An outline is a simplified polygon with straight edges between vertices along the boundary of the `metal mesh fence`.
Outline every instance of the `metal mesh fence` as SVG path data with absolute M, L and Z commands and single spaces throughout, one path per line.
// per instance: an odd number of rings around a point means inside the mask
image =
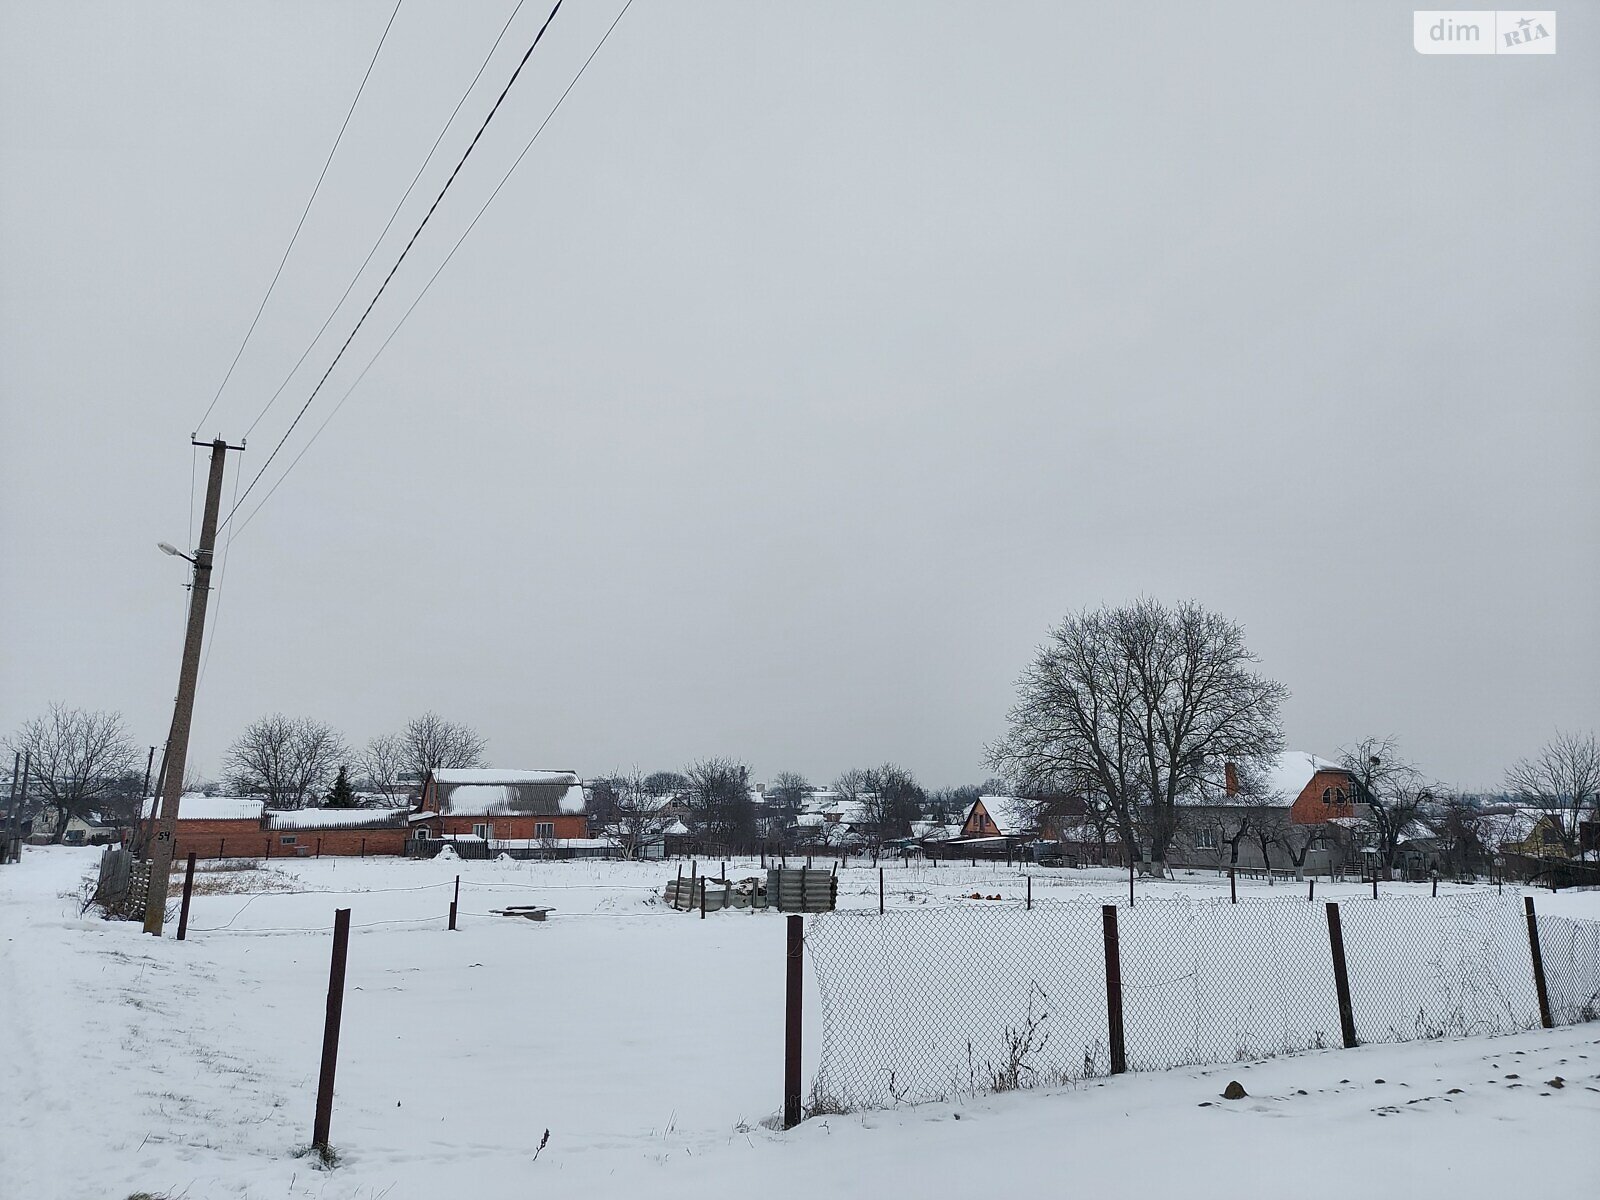
M 883 1107 L 990 1091 L 1067 1083 L 1110 1072 L 1113 1041 L 1108 1004 L 1107 929 L 1101 905 L 1080 902 L 982 903 L 943 908 L 825 913 L 812 920 L 806 939 L 819 984 L 822 1012 L 821 1061 L 808 1106 L 813 1112 Z M 1116 906 L 1116 940 L 1127 1069 L 1147 1070 L 1254 1059 L 1343 1044 L 1327 905 L 1293 900 L 1231 903 L 1177 899 Z M 1540 1015 L 1524 913 L 1515 896 L 1469 895 L 1346 901 L 1339 905 L 1356 1037 L 1364 1043 L 1510 1032 L 1538 1026 Z M 1600 1002 L 1600 923 L 1538 918 L 1552 1013 L 1557 1024 L 1594 1019 Z
M 980 907 L 820 914 L 806 934 L 821 992 L 823 1016 L 822 1059 L 811 1107 L 869 1108 L 977 1092 L 1064 1082 L 1109 1072 L 1101 909 L 1086 905 L 1036 905 L 1030 912 L 1015 904 L 988 903 Z
M 1541 916 L 1538 920 L 1538 931 L 1552 1017 L 1557 1026 L 1600 1019 L 1600 922 L 1583 921 Z
M 1357 1038 L 1362 1042 L 1391 1042 L 1428 1038 L 1511 1033 L 1539 1026 L 1540 1016 L 1525 917 L 1520 899 L 1487 893 L 1435 898 L 1390 898 L 1350 900 L 1340 904 Z

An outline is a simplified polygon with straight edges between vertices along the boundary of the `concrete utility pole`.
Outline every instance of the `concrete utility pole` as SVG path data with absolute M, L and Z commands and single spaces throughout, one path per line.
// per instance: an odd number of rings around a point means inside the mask
M 152 848 L 152 862 L 143 931 L 158 936 L 162 935 L 174 845 L 200 661 L 224 471 L 225 456 L 229 446 L 220 438 L 210 442 L 211 460 L 199 545 L 192 560 L 194 565 L 187 626 L 178 689 L 162 778 L 159 820 Z

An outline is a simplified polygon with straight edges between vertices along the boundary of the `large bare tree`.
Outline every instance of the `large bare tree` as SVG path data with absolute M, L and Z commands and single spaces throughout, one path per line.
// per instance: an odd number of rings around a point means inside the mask
M 610 780 L 613 793 L 613 810 L 624 859 L 638 858 L 646 845 L 672 823 L 666 812 L 670 802 L 668 797 L 646 786 L 644 778 L 636 769 L 631 775 Z
M 1428 809 L 1440 789 L 1426 778 L 1417 765 L 1402 754 L 1397 738 L 1369 736 L 1339 751 L 1338 761 L 1357 781 L 1357 798 L 1367 806 L 1366 818 L 1385 878 L 1392 876 L 1399 845 L 1408 827 Z
M 56 703 L 44 714 L 27 721 L 5 742 L 6 750 L 23 752 L 29 759 L 27 787 L 32 812 L 53 806 L 55 824 L 50 836 L 53 843 L 61 842 L 72 817 L 83 819 L 108 801 L 121 798 L 127 790 L 124 782 L 135 770 L 139 756 L 127 735 L 121 713 L 79 709 Z
M 223 758 L 230 787 L 240 794 L 265 796 L 269 808 L 299 809 L 323 793 L 339 767 L 352 757 L 341 735 L 326 723 L 310 718 L 291 718 L 279 713 L 257 718 L 231 745 Z
M 1546 823 L 1560 838 L 1567 855 L 1577 855 L 1579 848 L 1579 823 L 1586 818 L 1600 818 L 1600 743 L 1594 734 L 1559 733 L 1534 756 L 1519 761 L 1506 772 L 1506 787 L 1519 804 L 1540 810 L 1548 819 Z
M 384 797 L 390 805 L 398 807 L 406 801 L 411 789 L 401 778 L 407 769 L 404 744 L 399 736 L 390 734 L 371 738 L 359 758 L 359 767 L 369 786 Z
M 1105 795 L 1125 846 L 1148 849 L 1150 873 L 1163 876 L 1182 798 L 1200 791 L 1228 760 L 1246 766 L 1262 762 L 1283 746 L 1279 710 L 1287 689 L 1255 672 L 1256 656 L 1247 649 L 1241 626 L 1190 601 L 1172 608 L 1148 598 L 1127 606 L 1071 615 L 1056 627 L 1020 680 L 1006 735 L 988 749 L 992 766 L 1027 790 L 1049 788 Z
M 684 771 L 688 787 L 682 798 L 689 815 L 689 823 L 705 852 L 743 853 L 754 846 L 757 836 L 755 806 L 749 794 L 749 770 L 744 763 L 728 758 L 712 758 L 695 762 Z
M 841 774 L 832 787 L 844 803 L 852 805 L 856 811 L 856 823 L 862 827 L 859 831 L 870 846 L 881 846 L 886 840 L 910 835 L 912 822 L 920 819 L 924 792 L 909 771 L 890 762 L 877 767 L 852 769 Z
M 482 765 L 486 741 L 469 725 L 447 720 L 435 712 L 429 711 L 409 722 L 399 736 L 403 752 L 406 772 L 414 773 L 419 780 L 432 770 L 470 768 Z

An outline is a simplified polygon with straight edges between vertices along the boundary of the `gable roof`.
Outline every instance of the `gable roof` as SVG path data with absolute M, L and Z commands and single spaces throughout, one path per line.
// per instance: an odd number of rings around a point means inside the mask
M 1346 771 L 1341 765 L 1304 751 L 1285 751 L 1276 756 L 1263 772 L 1266 797 L 1287 804 L 1292 804 L 1319 770 Z
M 1037 831 L 1036 811 L 1033 802 L 1016 797 L 992 795 L 982 795 L 969 806 L 961 824 L 965 828 L 979 803 L 1002 835 L 1016 836 Z
M 577 775 L 569 771 L 536 771 L 493 769 L 438 770 L 432 774 L 432 801 L 441 815 L 477 816 L 502 815 L 579 815 L 586 811 L 584 791 Z

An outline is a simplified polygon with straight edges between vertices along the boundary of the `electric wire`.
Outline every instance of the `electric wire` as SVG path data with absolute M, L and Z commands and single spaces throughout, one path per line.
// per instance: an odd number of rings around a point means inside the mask
M 424 229 L 429 222 L 475 148 L 557 14 L 564 0 L 557 1 L 458 162 L 382 283 L 307 399 L 246 489 L 241 501 L 247 499 L 291 435 L 363 326 Z M 223 525 L 228 524 L 237 510 L 237 505 L 224 520 Z
M 605 44 L 634 1 L 628 0 L 511 165 L 502 176 L 494 189 L 365 366 L 275 482 L 240 524 L 239 533 L 246 529 L 355 391 L 395 337 L 493 202 Z M 237 508 L 229 513 L 230 521 Z
M 510 27 L 527 0 L 517 0 L 516 4 L 467 87 L 463 92 L 383 228 L 332 309 L 293 366 L 244 433 L 246 440 L 276 402 L 322 337 L 364 273 L 427 168 L 464 104 L 482 76 Z
M 273 276 L 243 339 L 230 364 L 212 400 L 193 427 L 198 430 L 214 410 L 247 346 L 282 273 L 329 169 L 404 0 L 397 0 L 392 11 L 319 175 Z

